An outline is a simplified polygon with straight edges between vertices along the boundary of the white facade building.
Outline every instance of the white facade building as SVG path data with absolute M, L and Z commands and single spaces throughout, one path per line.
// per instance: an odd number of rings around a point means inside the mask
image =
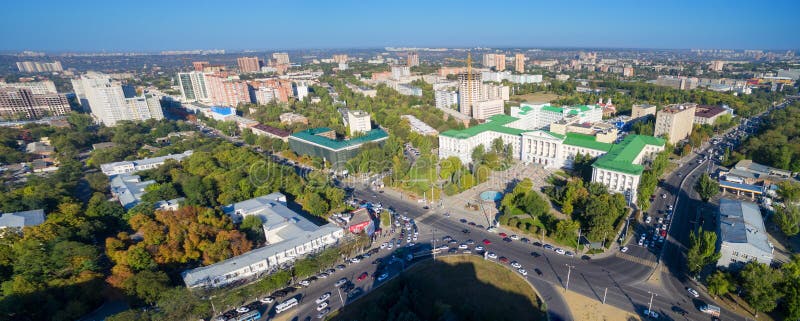
M 356 110 L 349 110 L 349 109 L 344 112 L 344 122 L 345 126 L 349 126 L 351 135 L 362 132 L 367 132 L 371 130 L 371 119 L 369 113 L 364 111 Z
M 166 160 L 171 159 L 177 161 L 179 161 L 193 154 L 193 150 L 188 150 L 180 154 L 172 154 L 158 157 L 148 158 L 140 160 L 130 161 L 124 161 L 102 164 L 100 166 L 103 173 L 108 176 L 123 174 L 130 174 L 138 171 L 156 168 L 164 164 Z
M 182 277 L 187 287 L 192 288 L 202 287 L 207 288 L 223 286 L 235 282 L 251 279 L 292 262 L 306 255 L 316 253 L 330 246 L 335 246 L 344 235 L 344 230 L 330 223 L 318 226 L 293 211 L 286 206 L 286 197 L 279 192 L 224 206 L 223 211 L 237 222 L 248 216 L 258 216 L 262 221 L 267 245 L 241 255 L 207 266 L 189 270 L 183 272 Z
M 146 97 L 136 97 L 126 98 L 121 82 L 113 81 L 106 74 L 90 72 L 77 79 L 72 80 L 73 88 L 80 99 L 82 104 L 88 104 L 92 114 L 95 118 L 107 126 L 114 126 L 118 121 L 125 120 L 134 120 L 159 119 L 163 119 L 163 113 L 157 99 L 153 100 Z
M 205 73 L 198 71 L 194 71 L 190 72 L 186 72 L 178 73 L 178 78 L 182 96 L 185 101 L 198 101 L 205 102 L 210 101 L 210 96 L 208 88 L 206 84 Z
M 435 104 L 436 108 L 443 109 L 452 109 L 452 106 L 458 106 L 459 101 L 459 97 L 458 92 L 445 90 L 437 90 L 434 92 Z
M 472 117 L 479 120 L 483 120 L 487 119 L 492 116 L 504 114 L 504 100 L 500 99 L 493 99 L 491 100 L 485 100 L 479 101 L 474 104 L 472 113 Z

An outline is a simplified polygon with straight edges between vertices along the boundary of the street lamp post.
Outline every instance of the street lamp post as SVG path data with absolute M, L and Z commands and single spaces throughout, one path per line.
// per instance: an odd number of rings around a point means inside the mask
M 571 269 L 575 267 L 573 266 L 568 264 L 564 264 L 568 267 L 568 272 L 567 279 L 565 285 L 565 291 L 568 291 L 569 281 L 570 281 Z

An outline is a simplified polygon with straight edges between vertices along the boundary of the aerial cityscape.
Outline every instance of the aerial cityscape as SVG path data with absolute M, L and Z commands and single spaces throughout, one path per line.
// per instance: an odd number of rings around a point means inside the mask
M 83 1 L 7 1 L 0 16 L 0 291 L 0 320 L 116 321 L 485 320 L 584 321 L 607 320 L 800 320 L 800 37 L 797 26 L 800 1 L 497 1 L 322 2 L 188 1 L 87 2 Z

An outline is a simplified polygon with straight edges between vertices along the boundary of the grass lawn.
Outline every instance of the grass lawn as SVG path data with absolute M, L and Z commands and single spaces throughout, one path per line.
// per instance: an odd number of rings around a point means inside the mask
M 382 320 L 389 319 L 389 313 L 411 312 L 423 320 L 453 319 L 464 320 L 546 320 L 545 307 L 531 286 L 516 273 L 493 262 L 487 262 L 477 256 L 461 256 L 445 257 L 435 261 L 428 261 L 420 263 L 368 295 L 350 304 L 346 308 L 331 316 L 330 320 Z

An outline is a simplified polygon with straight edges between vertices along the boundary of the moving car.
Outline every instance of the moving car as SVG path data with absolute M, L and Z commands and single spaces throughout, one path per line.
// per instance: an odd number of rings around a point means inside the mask
M 347 283 L 348 282 L 347 278 L 343 278 L 339 280 L 335 283 L 336 288 L 337 287 L 341 286 Z
M 315 303 L 320 304 L 326 301 L 331 297 L 331 293 L 330 292 L 326 292 L 317 299 L 316 299 Z
M 693 288 L 687 287 L 686 290 L 690 295 L 696 298 L 699 298 L 699 293 L 695 290 Z
M 628 251 L 628 247 L 626 246 L 623 247 L 619 250 L 624 253 Z

